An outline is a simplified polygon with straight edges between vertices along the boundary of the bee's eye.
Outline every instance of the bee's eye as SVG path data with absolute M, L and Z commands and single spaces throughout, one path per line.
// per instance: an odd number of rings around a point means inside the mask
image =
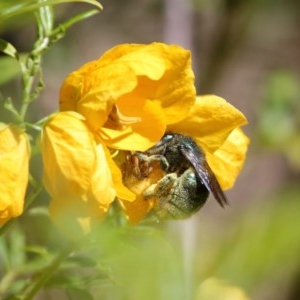
M 162 145 L 167 143 L 172 140 L 174 136 L 171 134 L 167 134 L 154 146 L 157 147 L 158 147 Z
M 167 142 L 171 141 L 173 139 L 174 135 L 170 134 L 166 134 L 163 138 L 162 141 Z

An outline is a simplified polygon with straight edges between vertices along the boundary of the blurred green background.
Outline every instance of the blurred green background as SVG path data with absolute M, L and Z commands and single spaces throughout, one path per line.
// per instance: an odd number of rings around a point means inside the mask
M 100 56 L 103 52 L 120 43 L 147 43 L 158 41 L 180 44 L 191 49 L 198 94 L 213 93 L 226 99 L 245 114 L 249 123 L 244 129 L 252 141 L 245 165 L 233 189 L 227 192 L 231 205 L 222 211 L 214 201 L 209 201 L 201 211 L 189 220 L 180 222 L 171 222 L 165 225 L 163 230 L 145 227 L 124 233 L 132 242 L 119 243 L 120 233 L 101 231 L 94 245 L 84 256 L 93 258 L 93 264 L 99 272 L 94 281 L 95 285 L 91 290 L 96 299 L 195 299 L 197 289 L 204 280 L 214 277 L 244 290 L 250 299 L 259 300 L 300 300 L 300 83 L 300 2 L 295 0 L 193 0 L 102 0 L 103 12 L 70 28 L 64 38 L 46 53 L 43 64 L 46 87 L 36 105 L 32 107 L 31 118 L 35 121 L 57 110 L 59 88 L 66 75 L 86 62 Z M 9 263 L 12 268 L 31 260 L 30 256 L 18 258 L 19 250 L 30 244 L 39 245 L 51 250 L 47 245 L 56 240 L 56 235 L 45 221 L 40 229 L 43 233 L 34 232 L 41 216 L 32 212 L 21 220 L 27 225 L 22 229 L 17 225 L 11 229 L 10 236 L 13 241 L 3 240 L 0 249 L 0 275 L 5 273 L 5 263 L 8 249 L 14 261 Z M 25 53 L 31 48 L 35 35 L 34 19 L 30 16 L 14 18 L 0 29 L 0 35 Z M 89 299 L 87 295 L 74 292 L 56 291 L 55 286 L 61 286 L 58 279 L 49 283 L 49 290 L 35 299 Z M 56 23 L 87 8 L 79 3 L 55 6 Z M 19 82 L 2 80 L 1 95 L 18 98 Z M 15 74 L 13 63 L 2 60 L 0 67 L 2 72 Z M 33 171 L 38 174 L 40 170 L 37 163 Z M 1 111 L 1 118 L 6 121 L 5 111 Z M 49 230 L 51 236 L 46 239 L 43 235 Z M 48 196 L 43 193 L 45 202 Z

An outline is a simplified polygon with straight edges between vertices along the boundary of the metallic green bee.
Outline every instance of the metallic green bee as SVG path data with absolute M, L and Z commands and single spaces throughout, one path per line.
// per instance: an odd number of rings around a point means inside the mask
M 203 152 L 191 137 L 175 133 L 166 133 L 158 143 L 145 152 L 132 152 L 128 158 L 132 163 L 130 171 L 135 176 L 141 180 L 150 176 L 157 163 L 164 172 L 164 176 L 155 183 L 150 185 L 143 193 L 144 200 L 155 199 L 157 203 L 156 208 L 156 214 L 159 219 L 183 219 L 188 217 L 197 212 L 203 206 L 207 199 L 210 192 L 222 207 L 228 202 L 216 178 L 206 160 Z

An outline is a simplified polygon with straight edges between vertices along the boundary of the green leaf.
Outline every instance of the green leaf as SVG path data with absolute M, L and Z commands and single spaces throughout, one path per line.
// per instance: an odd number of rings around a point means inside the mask
M 53 28 L 54 19 L 53 10 L 51 6 L 44 6 L 39 9 L 39 14 L 37 14 L 37 18 L 39 23 L 40 21 L 40 26 L 45 32 L 46 36 L 48 36 L 50 35 Z
M 25 248 L 25 249 L 27 253 L 36 254 L 36 255 L 50 259 L 50 256 L 48 251 L 45 247 L 38 245 L 27 245 Z
M 49 6 L 58 4 L 76 2 L 80 2 L 90 4 L 95 6 L 99 8 L 98 9 L 102 10 L 102 6 L 98 1 L 94 0 L 46 0 L 42 1 L 34 0 L 29 1 L 27 0 L 21 0 L 23 1 L 19 1 L 16 5 L 16 3 L 5 8 L 2 8 L 0 12 L 0 23 L 8 19 L 17 15 L 26 13 L 37 9 L 44 6 Z
M 2 39 L 0 39 L 0 51 L 1 51 L 9 56 L 14 57 L 12 58 L 17 58 L 17 51 L 13 45 L 6 41 Z
M 67 29 L 74 24 L 85 19 L 94 15 L 100 11 L 96 10 L 90 10 L 85 12 L 84 12 L 77 15 L 71 18 L 65 22 L 60 25 L 60 27 L 61 27 L 65 30 Z M 54 34 L 56 34 L 58 29 L 57 28 L 54 32 Z
M 4 108 L 13 114 L 14 117 L 19 121 L 21 121 L 20 118 L 19 114 L 15 107 L 14 106 L 14 105 L 11 98 L 7 98 L 4 102 Z

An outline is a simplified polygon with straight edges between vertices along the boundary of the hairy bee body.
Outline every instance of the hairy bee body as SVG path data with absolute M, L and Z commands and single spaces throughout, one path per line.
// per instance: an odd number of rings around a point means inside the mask
M 227 205 L 227 200 L 215 176 L 207 163 L 203 152 L 193 139 L 188 136 L 175 133 L 166 133 L 158 143 L 148 150 L 144 152 L 131 152 L 127 159 L 135 163 L 127 165 L 126 172 L 141 181 L 150 177 L 158 167 L 163 172 L 160 178 L 150 184 L 143 192 L 143 196 L 146 201 L 151 199 L 156 202 L 155 213 L 159 219 L 183 219 L 188 217 L 197 212 L 205 203 L 210 192 L 212 193 L 221 206 Z M 128 165 L 130 169 L 128 172 Z
M 206 188 L 204 188 L 195 174 L 193 168 L 188 168 L 179 176 L 175 173 L 169 173 L 155 184 L 151 185 L 144 193 L 144 199 L 148 200 L 152 198 L 157 199 L 156 214 L 159 219 L 183 219 L 188 217 L 197 212 L 204 204 L 209 194 Z

